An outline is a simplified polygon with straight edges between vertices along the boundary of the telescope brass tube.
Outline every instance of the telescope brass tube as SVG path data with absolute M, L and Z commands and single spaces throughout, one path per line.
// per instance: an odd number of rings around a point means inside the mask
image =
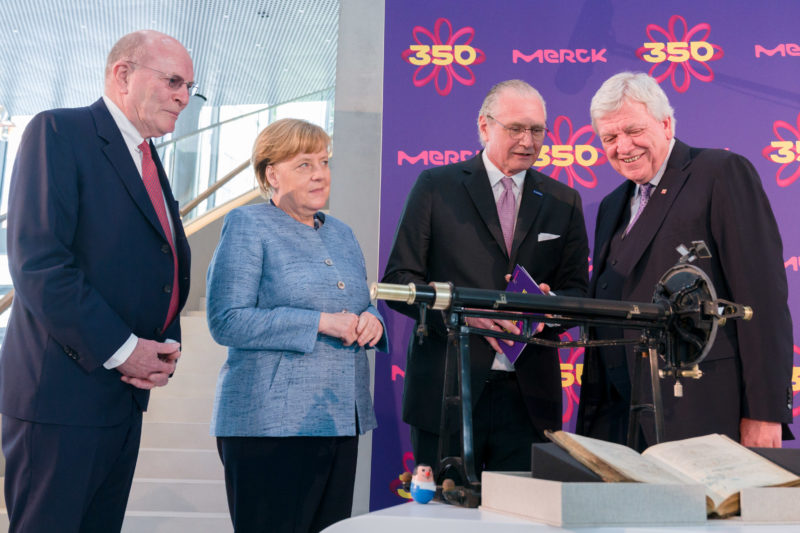
M 425 303 L 436 309 L 448 309 L 453 306 L 484 309 L 558 314 L 576 318 L 600 318 L 633 320 L 656 324 L 665 322 L 669 314 L 669 310 L 665 305 L 654 303 L 636 303 L 575 297 L 523 294 L 494 290 L 467 288 L 452 288 L 450 284 L 434 282 L 430 285 L 415 284 L 401 285 L 382 283 L 373 283 L 371 287 L 371 296 L 375 299 L 399 301 L 409 304 L 418 303 Z
M 403 285 L 383 283 L 373 283 L 370 288 L 370 295 L 371 299 L 394 301 L 400 301 L 409 304 L 415 303 L 416 299 L 416 289 L 415 284 L 411 283 L 407 285 Z

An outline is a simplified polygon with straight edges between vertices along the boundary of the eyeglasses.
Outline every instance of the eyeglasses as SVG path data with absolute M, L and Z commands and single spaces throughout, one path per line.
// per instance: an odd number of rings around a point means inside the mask
M 530 133 L 532 135 L 533 139 L 538 141 L 542 140 L 549 130 L 546 126 L 535 126 L 528 128 L 516 125 L 510 126 L 505 125 L 492 116 L 487 114 L 487 117 L 493 120 L 505 130 L 512 139 L 521 139 L 526 133 Z
M 154 68 L 131 61 L 127 61 L 128 63 L 148 69 L 158 73 L 162 75 L 162 79 L 166 80 L 170 89 L 173 90 L 177 90 L 185 85 L 190 96 L 193 96 L 197 94 L 199 88 L 197 82 L 186 82 L 182 77 L 175 75 L 170 75 Z

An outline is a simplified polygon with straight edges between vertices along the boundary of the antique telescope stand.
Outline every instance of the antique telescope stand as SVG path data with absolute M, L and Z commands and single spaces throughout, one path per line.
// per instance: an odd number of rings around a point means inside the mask
M 464 487 L 448 501 L 473 508 L 480 504 L 480 482 L 476 474 L 473 445 L 469 334 L 474 334 L 559 348 L 634 345 L 639 356 L 635 365 L 629 428 L 637 427 L 642 411 L 653 411 L 657 441 L 663 436 L 663 418 L 659 380 L 670 375 L 676 379 L 675 394 L 681 395 L 679 378 L 688 377 L 698 379 L 702 374 L 697 367 L 713 344 L 718 326 L 733 318 L 751 319 L 752 311 L 749 307 L 717 298 L 710 280 L 704 272 L 690 263 L 698 257 L 711 257 L 703 241 L 695 241 L 690 248 L 681 245 L 677 249 L 681 256 L 679 262 L 661 277 L 651 303 L 512 293 L 503 291 L 455 287 L 448 283 L 413 284 L 401 285 L 378 283 L 371 286 L 371 295 L 374 299 L 400 301 L 421 306 L 420 325 L 424 324 L 428 308 L 443 312 L 448 332 L 448 343 L 439 448 L 440 466 L 436 484 L 441 486 L 448 473 L 455 473 L 464 483 Z M 554 341 L 535 337 L 535 324 L 542 321 L 580 327 L 580 335 L 575 341 Z M 472 327 L 466 324 L 467 317 L 483 317 L 523 322 L 520 335 Z M 587 326 L 613 326 L 640 331 L 639 338 L 591 340 L 587 334 Z M 460 409 L 461 449 L 459 455 L 447 454 L 451 430 L 447 418 L 452 409 Z M 651 377 L 652 403 L 644 403 L 638 379 L 647 364 Z M 629 431 L 628 444 L 632 447 L 634 433 Z M 664 369 L 659 369 L 658 357 L 664 359 Z M 418 328 L 417 334 L 424 335 L 424 328 Z

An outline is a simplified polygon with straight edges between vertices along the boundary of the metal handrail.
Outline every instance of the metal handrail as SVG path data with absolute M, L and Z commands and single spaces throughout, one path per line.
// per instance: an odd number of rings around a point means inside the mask
M 334 90 L 336 87 L 329 87 L 317 91 L 275 104 L 270 105 L 260 109 L 239 115 L 235 117 L 209 125 L 182 136 L 174 138 L 169 140 L 155 145 L 156 149 L 162 148 L 171 144 L 175 144 L 180 141 L 194 136 L 208 130 L 219 127 L 223 125 L 240 119 L 245 117 L 261 113 L 275 107 L 303 100 L 312 96 Z
M 184 207 L 180 209 L 180 216 L 184 217 L 202 202 L 209 197 L 220 188 L 226 184 L 243 171 L 251 164 L 249 160 L 242 163 L 216 182 L 200 193 L 191 201 L 187 203 Z
M 14 296 L 14 290 L 13 288 L 0 299 L 0 315 L 4 312 L 9 309 L 12 304 Z

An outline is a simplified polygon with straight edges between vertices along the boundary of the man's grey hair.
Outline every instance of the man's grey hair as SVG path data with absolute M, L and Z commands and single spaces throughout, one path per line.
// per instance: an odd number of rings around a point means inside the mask
M 649 114 L 658 121 L 662 121 L 667 118 L 671 118 L 671 129 L 674 136 L 676 123 L 674 116 L 674 111 L 666 95 L 655 79 L 645 73 L 627 71 L 616 74 L 604 82 L 592 98 L 590 106 L 590 114 L 593 128 L 597 131 L 596 121 L 606 115 L 620 109 L 625 102 L 632 101 L 644 104 Z
M 477 122 L 478 126 L 478 132 L 481 145 L 485 147 L 486 143 L 480 129 L 480 117 L 494 114 L 498 100 L 501 94 L 507 92 L 514 92 L 522 96 L 528 96 L 536 98 L 540 101 L 546 121 L 546 107 L 544 99 L 536 89 L 526 82 L 518 79 L 504 81 L 497 84 L 492 87 L 486 96 L 479 111 Z

